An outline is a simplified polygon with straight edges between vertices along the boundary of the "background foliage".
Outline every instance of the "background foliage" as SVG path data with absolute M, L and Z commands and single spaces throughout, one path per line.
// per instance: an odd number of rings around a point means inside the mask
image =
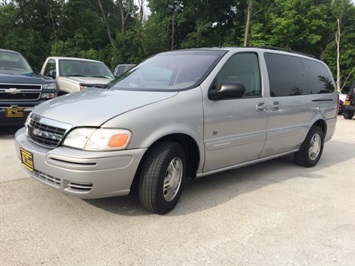
M 86 0 L 0 0 L 0 47 L 20 51 L 35 67 L 40 68 L 46 57 L 50 55 L 71 56 L 103 60 L 112 70 L 119 63 L 137 63 L 154 54 L 165 50 L 198 47 L 243 46 L 248 4 L 249 0 L 149 0 Z M 336 78 L 336 49 L 335 34 L 337 30 L 337 19 L 340 19 L 341 30 L 340 59 L 342 85 L 349 85 L 355 78 L 355 5 L 349 0 L 252 0 L 251 24 L 248 46 L 273 45 L 314 55 L 327 63 Z M 137 3 L 145 3 L 149 6 L 149 17 L 146 9 L 141 9 Z M 142 10 L 147 16 L 142 16 Z

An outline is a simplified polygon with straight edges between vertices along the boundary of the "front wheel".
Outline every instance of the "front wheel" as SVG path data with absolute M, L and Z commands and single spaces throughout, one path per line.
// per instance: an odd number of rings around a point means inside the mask
M 350 110 L 344 111 L 343 109 L 343 115 L 344 119 L 352 119 L 354 115 L 354 111 L 348 111 Z
M 164 214 L 168 212 L 174 208 L 178 202 L 180 197 L 185 179 L 186 165 L 186 158 L 185 151 L 180 144 L 172 142 L 164 141 L 165 142 L 158 143 L 149 150 L 147 155 L 143 162 L 143 164 L 140 172 L 139 193 L 139 198 L 142 205 L 145 209 L 153 213 Z
M 311 167 L 315 166 L 318 162 L 322 154 L 324 143 L 324 134 L 322 129 L 318 126 L 313 126 L 310 130 L 299 151 L 295 153 L 295 161 L 300 165 L 307 167 Z

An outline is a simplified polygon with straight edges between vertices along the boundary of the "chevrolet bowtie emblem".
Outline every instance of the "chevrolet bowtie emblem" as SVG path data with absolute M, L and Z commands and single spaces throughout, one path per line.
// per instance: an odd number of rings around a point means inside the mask
M 22 91 L 16 88 L 8 88 L 10 89 L 5 89 L 5 93 L 16 94 L 21 92 Z

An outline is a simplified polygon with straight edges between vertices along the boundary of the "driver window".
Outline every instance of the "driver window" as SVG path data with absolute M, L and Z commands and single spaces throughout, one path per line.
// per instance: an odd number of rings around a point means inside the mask
M 220 87 L 222 83 L 242 83 L 246 89 L 244 97 L 250 97 L 261 96 L 260 75 L 258 60 L 257 55 L 253 53 L 240 53 L 234 55 L 227 61 L 218 74 L 216 78 L 217 84 L 217 88 L 221 88 Z

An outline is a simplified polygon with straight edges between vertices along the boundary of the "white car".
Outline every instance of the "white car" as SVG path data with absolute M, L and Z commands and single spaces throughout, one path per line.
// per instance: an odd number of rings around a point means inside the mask
M 48 57 L 41 69 L 41 74 L 47 76 L 51 77 L 56 80 L 59 95 L 79 91 L 89 87 L 100 87 L 108 83 L 115 78 L 109 68 L 101 61 L 80 58 L 68 57 Z

